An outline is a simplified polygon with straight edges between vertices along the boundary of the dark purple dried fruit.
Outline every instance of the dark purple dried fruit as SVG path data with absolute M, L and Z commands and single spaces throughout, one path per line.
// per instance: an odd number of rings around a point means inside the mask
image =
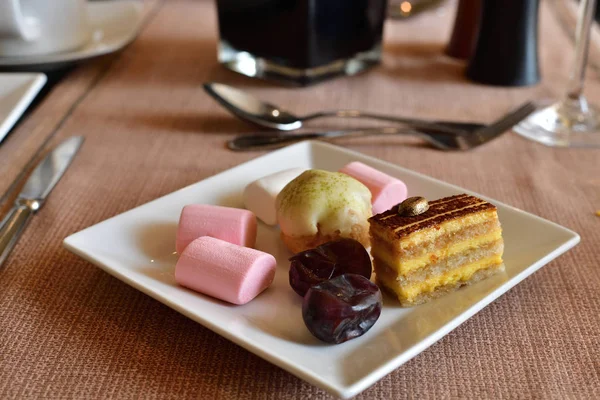
M 328 242 L 317 247 L 297 254 L 290 258 L 291 263 L 289 274 L 289 281 L 291 286 L 300 296 L 304 296 L 309 288 L 316 284 L 341 275 L 347 273 L 358 274 L 370 280 L 372 269 L 371 259 L 367 251 L 361 243 L 352 239 L 345 238 L 339 240 Z
M 368 331 L 375 323 L 380 315 L 382 307 L 382 295 L 378 287 L 365 277 L 354 274 L 345 274 L 311 287 L 304 297 L 302 311 L 304 322 L 311 333 L 320 340 L 330 343 L 339 344 L 362 335 Z

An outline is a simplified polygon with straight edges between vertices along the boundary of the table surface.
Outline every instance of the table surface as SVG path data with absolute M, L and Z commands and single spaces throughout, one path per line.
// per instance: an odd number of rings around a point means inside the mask
M 365 109 L 410 116 L 488 122 L 527 99 L 560 95 L 565 83 L 573 47 L 547 8 L 542 7 L 540 33 L 543 82 L 529 88 L 498 88 L 473 84 L 463 78 L 464 64 L 441 55 L 455 14 L 452 5 L 410 21 L 387 21 L 382 65 L 359 76 L 337 79 L 307 88 L 286 88 L 236 75 L 216 64 L 217 26 L 213 1 L 146 1 L 147 21 L 138 39 L 122 52 L 81 65 L 57 84 L 0 147 L 1 194 L 41 151 L 74 134 L 87 137 L 83 148 L 38 215 L 33 219 L 0 274 L 0 398 L 252 398 L 271 399 L 294 398 L 328 399 L 333 397 L 274 366 L 132 288 L 62 248 L 63 237 L 264 153 L 232 153 L 224 147 L 224 140 L 256 129 L 233 118 L 202 92 L 201 83 L 215 80 L 234 84 L 300 113 L 337 107 Z M 600 163 L 598 150 L 547 148 L 510 133 L 470 153 L 444 153 L 422 145 L 418 140 L 395 137 L 343 140 L 339 144 L 486 195 L 568 227 L 581 235 L 581 244 L 538 271 L 427 350 L 380 381 L 356 398 L 600 398 L 600 216 Z M 600 81 L 590 74 L 586 87 L 590 100 L 600 103 Z

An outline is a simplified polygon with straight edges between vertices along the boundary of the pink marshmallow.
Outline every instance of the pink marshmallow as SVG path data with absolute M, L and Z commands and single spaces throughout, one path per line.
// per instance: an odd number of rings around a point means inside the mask
M 223 240 L 237 245 L 249 247 L 254 247 L 256 241 L 257 229 L 257 223 L 256 216 L 249 210 L 210 205 L 199 204 L 189 205 L 184 207 L 181 213 L 176 238 L 176 249 L 179 254 L 194 240 L 202 236 L 209 236 Z
M 365 185 L 370 190 L 372 197 L 372 204 L 373 214 L 378 214 L 388 210 L 397 204 L 403 201 L 407 198 L 407 186 L 400 180 L 390 176 L 378 170 L 359 162 L 355 161 L 348 164 L 338 171 L 348 175 L 356 179 Z
M 269 287 L 273 281 L 276 268 L 276 260 L 272 255 L 258 250 L 240 246 L 218 239 L 205 236 L 192 241 L 185 249 L 178 260 L 175 270 L 175 279 L 181 285 L 196 291 L 234 304 L 245 304 Z

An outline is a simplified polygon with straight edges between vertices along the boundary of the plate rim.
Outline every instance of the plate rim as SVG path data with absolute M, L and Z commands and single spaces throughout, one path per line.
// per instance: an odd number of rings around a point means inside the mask
M 43 66 L 50 67 L 56 65 L 61 65 L 74 63 L 91 59 L 119 51 L 134 41 L 141 29 L 144 21 L 143 14 L 143 3 L 139 0 L 121 0 L 117 1 L 105 0 L 99 1 L 87 1 L 88 13 L 91 14 L 101 8 L 115 8 L 119 7 L 123 8 L 127 7 L 136 12 L 137 18 L 132 24 L 131 30 L 125 35 L 121 39 L 117 44 L 113 46 L 97 48 L 93 51 L 85 50 L 92 40 L 81 47 L 81 48 L 61 53 L 57 53 L 17 56 L 13 57 L 9 56 L 0 56 L 0 67 L 30 67 Z M 99 24 L 96 25 L 92 24 L 92 31 L 105 30 L 104 26 Z
M 22 83 L 27 86 L 27 88 L 16 103 L 14 103 L 12 109 L 4 116 L 0 115 L 0 143 L 2 143 L 5 138 L 11 131 L 18 120 L 23 115 L 47 82 L 47 77 L 44 73 L 24 72 L 0 72 L 0 77 L 7 76 L 18 78 L 28 79 Z
M 63 246 L 69 251 L 90 262 L 118 279 L 218 334 L 245 349 L 305 381 L 344 399 L 354 397 L 434 344 L 512 288 L 553 260 L 580 243 L 580 235 L 574 231 L 557 223 L 501 202 L 399 165 L 329 143 L 318 141 L 306 141 L 285 147 L 281 149 L 261 155 L 207 177 L 201 180 L 120 213 L 70 235 L 63 240 Z M 492 200 L 494 204 L 504 207 L 542 223 L 549 224 L 567 234 L 570 238 L 555 249 L 503 283 L 450 321 L 397 356 L 383 363 L 366 375 L 347 385 L 327 382 L 311 371 L 286 362 L 252 341 L 236 337 L 205 318 L 193 315 L 169 300 L 167 296 L 156 290 L 152 291 L 107 266 L 97 257 L 77 247 L 77 236 L 84 234 L 87 230 L 112 220 L 141 207 L 148 206 L 173 194 L 188 189 L 209 179 L 217 179 L 220 175 L 236 169 L 242 169 L 248 164 L 277 153 L 290 152 L 302 149 L 310 155 L 316 147 L 360 158 L 369 162 L 394 168 L 445 187 L 476 195 L 484 199 Z

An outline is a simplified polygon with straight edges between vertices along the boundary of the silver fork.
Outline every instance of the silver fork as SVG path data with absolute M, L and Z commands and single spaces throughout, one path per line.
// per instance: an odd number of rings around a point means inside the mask
M 461 135 L 448 134 L 422 129 L 418 131 L 406 128 L 392 127 L 374 128 L 305 133 L 273 133 L 253 135 L 243 135 L 235 138 L 227 143 L 228 148 L 235 151 L 240 151 L 278 148 L 299 141 L 314 139 L 330 139 L 344 137 L 358 137 L 374 135 L 389 135 L 400 134 L 420 137 L 439 149 L 444 150 L 451 150 L 466 151 L 482 145 L 501 135 L 532 113 L 536 108 L 532 102 L 526 102 L 518 108 L 496 121 L 469 134 Z

